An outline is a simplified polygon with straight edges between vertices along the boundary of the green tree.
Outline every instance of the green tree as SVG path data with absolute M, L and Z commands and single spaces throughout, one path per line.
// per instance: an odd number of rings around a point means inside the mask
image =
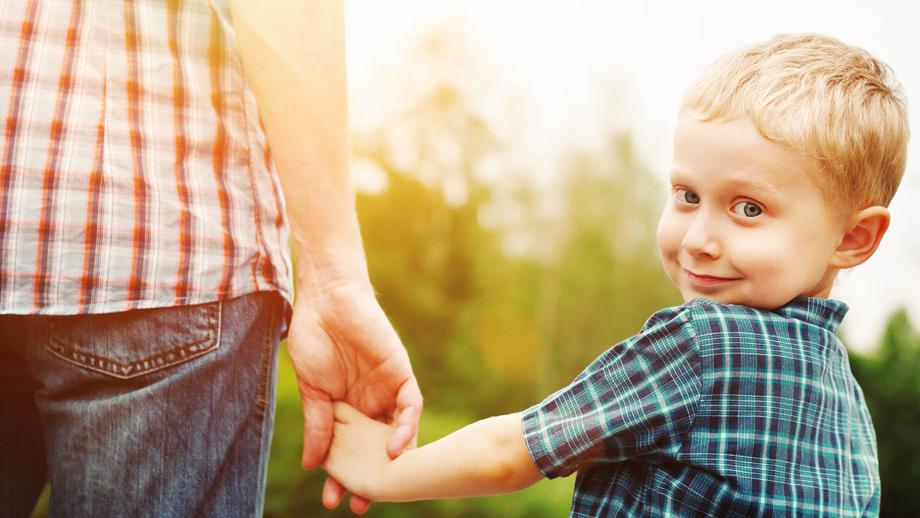
M 539 316 L 547 348 L 542 389 L 544 393 L 566 383 L 598 354 L 615 343 L 636 333 L 647 318 L 661 307 L 681 303 L 678 294 L 667 280 L 658 261 L 655 240 L 655 230 L 662 188 L 636 156 L 629 133 L 622 132 L 610 136 L 606 145 L 597 151 L 577 151 L 566 161 L 561 178 L 562 211 L 549 237 L 553 247 L 541 279 Z
M 917 429 L 920 424 L 920 337 L 911 325 L 905 310 L 899 310 L 890 317 L 878 349 L 872 357 L 850 353 L 852 369 L 863 390 L 876 429 L 882 487 L 881 515 L 888 517 L 920 517 L 920 502 L 914 493 L 920 485 L 920 442 Z

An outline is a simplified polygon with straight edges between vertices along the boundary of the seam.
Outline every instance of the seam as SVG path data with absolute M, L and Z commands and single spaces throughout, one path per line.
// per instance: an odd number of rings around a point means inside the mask
M 699 408 L 703 395 L 703 364 L 699 344 L 700 336 L 696 329 L 694 315 L 696 308 L 690 308 L 689 312 L 684 314 L 685 320 L 682 326 L 688 329 L 692 343 L 691 346 L 693 353 L 691 364 L 693 379 L 693 385 L 697 392 L 693 402 L 689 409 L 691 416 L 685 430 L 683 430 L 684 437 L 677 445 L 678 447 L 675 453 L 675 458 L 679 458 L 684 454 L 687 443 L 690 439 L 691 434 L 694 430 L 694 426 L 699 412 Z
M 268 388 L 271 369 L 271 360 L 273 356 L 273 346 L 272 341 L 278 313 L 277 302 L 276 298 L 272 296 L 269 303 L 270 309 L 269 313 L 268 324 L 263 331 L 263 341 L 260 365 L 260 378 L 257 403 L 262 414 L 268 404 Z
M 259 393 L 256 406 L 256 412 L 259 424 L 258 453 L 260 461 L 256 505 L 254 516 L 261 516 L 264 512 L 264 497 L 267 481 L 268 456 L 271 445 L 271 419 L 267 419 L 266 413 L 269 413 L 268 402 L 269 379 L 271 378 L 271 362 L 274 357 L 274 348 L 272 340 L 280 313 L 279 301 L 280 297 L 270 294 L 269 298 L 271 307 L 268 326 L 264 329 L 264 339 L 260 364 L 260 376 Z
M 237 101 L 242 116 L 246 141 L 246 151 L 248 176 L 253 212 L 255 219 L 256 245 L 256 256 L 253 263 L 253 282 L 256 290 L 260 289 L 260 281 L 259 277 L 262 273 L 261 268 L 263 260 L 270 260 L 264 236 L 262 231 L 261 206 L 256 185 L 255 174 L 256 168 L 252 150 L 260 148 L 254 138 L 251 123 L 248 100 L 246 94 L 248 86 L 242 74 L 242 63 L 234 55 L 233 63 L 238 77 L 236 92 Z M 272 287 L 277 283 L 271 278 L 263 277 L 261 280 Z

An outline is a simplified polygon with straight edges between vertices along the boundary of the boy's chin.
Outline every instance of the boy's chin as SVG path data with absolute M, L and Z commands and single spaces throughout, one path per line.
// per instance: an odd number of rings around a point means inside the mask
M 723 304 L 747 305 L 751 305 L 741 297 L 730 295 L 732 294 L 714 292 L 710 293 L 694 290 L 687 289 L 681 291 L 684 302 L 685 304 L 695 299 L 703 298 L 709 300 Z
M 681 293 L 685 304 L 695 299 L 702 298 L 723 304 L 730 305 L 741 305 L 768 311 L 773 311 L 786 303 L 787 301 L 780 303 L 773 301 L 760 300 L 742 297 L 735 295 L 720 293 L 705 293 L 693 290 L 682 290 Z

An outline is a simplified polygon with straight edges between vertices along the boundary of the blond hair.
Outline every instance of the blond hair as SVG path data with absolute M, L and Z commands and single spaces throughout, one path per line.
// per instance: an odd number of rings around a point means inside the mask
M 862 208 L 873 205 L 889 205 L 905 169 L 908 129 L 906 100 L 890 68 L 863 50 L 823 35 L 804 34 L 800 35 L 780 35 L 722 57 L 708 67 L 685 93 L 680 111 L 695 111 L 703 121 L 748 117 L 765 138 L 788 146 L 799 152 L 817 159 L 824 174 L 819 182 L 830 194 L 849 208 Z

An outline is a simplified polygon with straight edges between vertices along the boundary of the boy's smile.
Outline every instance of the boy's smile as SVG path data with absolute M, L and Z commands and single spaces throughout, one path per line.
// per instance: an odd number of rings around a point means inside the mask
M 704 291 L 708 289 L 717 289 L 737 280 L 741 280 L 741 277 L 724 277 L 709 275 L 703 275 L 695 273 L 686 269 L 683 269 L 689 284 L 698 289 Z
M 657 237 L 661 260 L 670 279 L 680 290 L 685 301 L 698 297 L 774 310 L 797 296 L 828 296 L 836 271 L 829 263 L 845 231 L 844 222 L 815 179 L 821 172 L 816 161 L 763 137 L 748 119 L 702 122 L 692 113 L 683 113 L 674 136 L 674 161 L 671 173 L 671 195 L 659 223 Z

